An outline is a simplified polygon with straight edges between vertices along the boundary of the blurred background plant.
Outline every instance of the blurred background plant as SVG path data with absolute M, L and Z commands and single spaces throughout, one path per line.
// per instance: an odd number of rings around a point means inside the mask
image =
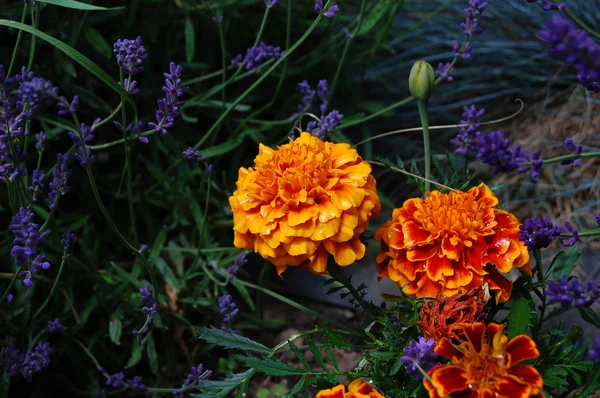
M 507 136 L 531 152 L 539 149 L 545 158 L 564 153 L 563 141 L 570 136 L 588 152 L 598 151 L 597 98 L 577 84 L 577 71 L 550 56 L 538 33 L 553 12 L 522 0 L 490 3 L 480 24 L 486 30 L 462 46 L 466 1 L 368 0 L 339 2 L 238 0 L 133 0 L 123 7 L 111 1 L 4 0 L 0 8 L 0 64 L 4 65 L 3 105 L 18 101 L 23 112 L 21 136 L 4 130 L 12 157 L 6 164 L 20 163 L 23 173 L 1 165 L 7 183 L 2 186 L 3 225 L 0 278 L 4 371 L 1 391 L 4 396 L 101 395 L 106 391 L 128 394 L 143 391 L 184 395 L 209 376 L 220 378 L 244 372 L 230 353 L 198 340 L 197 327 L 208 326 L 255 337 L 268 330 L 261 343 L 273 345 L 286 321 L 269 315 L 277 300 L 299 312 L 309 310 L 311 328 L 320 316 L 344 326 L 343 315 L 323 315 L 269 289 L 269 281 L 277 278 L 273 266 L 252 255 L 241 253 L 232 245 L 232 214 L 226 200 L 233 192 L 239 166 L 251 166 L 259 141 L 271 147 L 286 142 L 297 124 L 331 140 L 357 143 L 378 134 L 421 125 L 416 105 L 409 100 L 408 74 L 415 60 L 424 59 L 439 69 L 441 81 L 428 103 L 430 125 L 458 124 L 465 105 L 487 109 L 482 122 L 516 113 L 521 98 L 526 109 L 516 117 L 490 127 L 488 131 L 504 128 Z M 489 178 L 491 168 L 445 155 L 457 127 L 431 131 L 435 177 L 455 188 L 483 178 L 500 192 L 501 202 L 521 219 L 549 214 L 554 221 L 570 221 L 579 229 L 593 228 L 599 198 L 597 160 L 588 161 L 574 172 L 564 167 L 543 168 L 538 183 L 516 173 Z M 420 130 L 367 142 L 358 148 L 364 159 L 388 158 L 385 164 L 423 170 L 422 134 Z M 390 169 L 374 167 L 386 219 L 391 210 L 419 192 L 415 183 Z M 19 275 L 14 253 L 16 231 L 35 241 L 36 250 L 45 255 L 28 275 Z M 567 9 L 592 28 L 600 31 L 600 5 L 586 0 L 569 0 Z M 349 348 L 347 341 L 317 329 L 324 348 Z M 384 343 L 389 350 L 399 352 L 416 328 L 412 318 L 408 334 Z M 277 385 L 254 386 L 250 396 L 282 396 Z M 584 280 L 597 278 L 583 267 L 578 276 Z M 372 237 L 380 222 L 372 222 L 365 235 Z M 398 394 L 418 388 L 417 384 L 398 387 Z M 584 253 L 598 250 L 586 241 L 581 243 Z M 407 321 L 414 305 L 411 301 L 403 310 Z M 383 326 L 387 333 L 396 333 L 391 320 Z M 307 341 L 305 348 L 319 361 L 319 356 Z M 70 153 L 68 160 L 56 161 L 58 154 Z M 47 172 L 43 183 L 35 170 Z M 6 352 L 10 344 L 22 354 Z

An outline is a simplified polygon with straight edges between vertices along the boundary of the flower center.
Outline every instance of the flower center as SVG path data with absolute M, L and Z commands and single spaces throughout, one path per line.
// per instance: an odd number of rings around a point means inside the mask
M 503 355 L 494 356 L 493 355 L 481 353 L 468 361 L 467 367 L 470 381 L 469 388 L 481 391 L 488 389 L 494 389 L 499 378 L 506 373 L 506 361 Z

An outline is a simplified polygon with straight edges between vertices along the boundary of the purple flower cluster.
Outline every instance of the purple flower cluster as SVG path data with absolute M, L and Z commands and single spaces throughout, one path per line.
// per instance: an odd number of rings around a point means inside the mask
M 569 151 L 574 153 L 577 157 L 573 159 L 562 161 L 561 164 L 568 165 L 572 164 L 575 169 L 581 166 L 581 162 L 580 157 L 583 150 L 583 146 L 579 144 L 575 144 L 572 138 L 567 138 L 563 143 L 564 147 Z
M 161 87 L 166 96 L 157 101 L 158 107 L 156 114 L 156 122 L 152 122 L 148 123 L 148 126 L 158 132 L 165 134 L 167 133 L 167 129 L 173 126 L 175 120 L 180 114 L 179 109 L 183 104 L 181 97 L 187 89 L 181 86 L 181 76 L 183 72 L 183 67 L 172 62 L 171 61 L 168 73 L 164 73 L 165 79 L 165 86 Z
M 549 304 L 559 304 L 564 307 L 569 307 L 573 304 L 575 308 L 589 307 L 596 301 L 600 302 L 600 290 L 597 285 L 596 281 L 588 281 L 584 287 L 576 277 L 569 280 L 564 276 L 555 281 L 548 281 L 545 290 L 547 299 Z
M 118 39 L 113 46 L 113 51 L 116 55 L 117 64 L 122 67 L 125 72 L 133 75 L 143 71 L 143 66 L 140 65 L 147 56 L 146 51 L 142 43 L 142 38 L 138 36 L 135 40 L 125 39 Z
M 600 93 L 600 44 L 596 41 L 585 31 L 577 29 L 576 25 L 572 22 L 564 18 L 556 13 L 551 20 L 547 21 L 544 28 L 539 32 L 539 36 L 548 46 L 550 55 L 567 63 L 574 66 L 578 74 L 579 83 L 588 90 L 596 93 Z
M 74 132 L 69 132 L 68 135 L 77 147 L 77 150 L 73 157 L 80 162 L 81 167 L 86 167 L 92 164 L 96 157 L 92 153 L 88 145 L 95 137 L 93 133 L 101 119 L 98 118 L 89 126 L 82 122 L 80 126 L 81 136 Z
M 227 331 L 231 329 L 231 324 L 236 315 L 239 313 L 239 310 L 231 295 L 227 294 L 219 297 L 218 302 L 221 316 L 224 324 L 221 328 L 222 330 Z
M 556 4 L 552 2 L 550 1 L 552 0 L 541 0 L 541 4 L 543 5 L 543 9 L 546 11 L 557 11 L 562 10 L 566 8 L 566 5 L 561 3 Z M 538 1 L 536 0 L 525 0 L 529 3 L 535 3 Z
M 237 55 L 232 61 L 232 65 L 242 64 L 246 70 L 250 70 L 256 72 L 259 66 L 270 59 L 278 59 L 286 53 L 279 47 L 268 45 L 261 41 L 258 46 L 254 46 L 247 49 L 245 56 Z
M 66 254 L 66 255 L 68 259 L 70 249 L 76 241 L 77 237 L 75 233 L 69 231 L 64 233 L 63 232 L 61 242 L 63 245 L 63 253 Z
M 203 162 L 207 160 L 207 158 L 201 154 L 202 153 L 198 150 L 194 150 L 191 146 L 184 151 L 183 150 L 182 155 L 186 157 L 187 159 L 197 163 Z
M 47 147 L 47 138 L 44 132 L 42 131 L 36 135 L 36 148 L 39 152 L 43 152 Z
M 234 279 L 233 278 L 233 276 L 239 272 L 240 268 L 241 267 L 247 264 L 248 260 L 247 259 L 247 254 L 248 253 L 245 252 L 241 253 L 227 269 L 228 275 L 228 280 Z
M 447 62 L 446 63 L 440 62 L 437 69 L 435 73 L 436 77 L 441 79 L 442 80 L 453 81 L 454 79 L 452 75 L 451 75 L 454 70 L 454 69 L 451 65 L 451 63 Z
M 133 334 L 136 335 L 140 333 L 145 334 L 150 330 L 146 325 L 153 322 L 153 317 L 157 314 L 158 305 L 156 301 L 154 300 L 152 291 L 149 287 L 149 285 L 145 285 L 144 287 L 139 289 L 140 297 L 142 304 L 142 311 L 146 316 L 146 321 L 143 327 L 139 330 L 134 330 Z
M 434 351 L 435 340 L 431 339 L 429 340 L 421 336 L 416 340 L 411 340 L 408 346 L 403 349 L 404 356 L 401 357 L 401 361 L 406 365 L 407 373 L 412 374 L 419 380 L 424 379 L 420 369 L 426 372 L 440 363 L 437 360 L 438 356 Z
M 325 10 L 324 15 L 325 16 L 330 19 L 334 17 L 339 11 L 339 6 L 336 4 L 331 6 Z M 315 0 L 315 5 L 314 9 L 319 13 L 323 13 L 323 0 Z
M 57 102 L 58 114 L 62 116 L 69 114 L 75 114 L 78 109 L 79 105 L 79 98 L 76 94 L 70 103 L 67 98 L 63 96 L 59 97 Z
M 120 388 L 124 386 L 125 384 L 125 377 L 123 372 L 119 372 L 113 374 L 108 377 L 106 381 L 106 385 L 115 388 Z
M 589 357 L 593 360 L 598 364 L 600 364 L 600 336 L 596 336 L 588 353 Z
M 146 390 L 146 386 L 143 381 L 143 377 L 141 376 L 135 376 L 131 379 L 127 380 L 128 387 L 135 391 L 141 391 Z
M 69 156 L 66 152 L 64 155 L 59 153 L 57 156 L 58 166 L 53 171 L 53 179 L 49 185 L 50 191 L 45 202 L 50 210 L 54 210 L 58 204 L 60 197 L 69 192 L 71 188 L 67 183 L 72 173 L 71 169 L 68 168 L 67 163 Z
M 484 31 L 479 25 L 482 19 L 484 19 L 483 14 L 487 7 L 488 3 L 484 1 L 480 0 L 469 0 L 469 6 L 464 9 L 465 22 L 461 23 L 460 26 L 462 28 L 463 32 L 466 37 L 470 37 L 474 35 L 480 34 Z
M 455 148 L 455 153 L 465 155 L 477 152 L 477 139 L 480 134 L 479 130 L 480 124 L 480 118 L 485 114 L 485 109 L 482 108 L 478 110 L 473 104 L 469 107 L 464 105 L 463 110 L 462 119 L 458 124 L 467 125 L 460 128 L 456 137 L 450 141 Z
M 64 327 L 60 322 L 60 318 L 55 318 L 54 320 L 48 321 L 47 328 L 49 333 L 59 333 L 63 331 L 64 331 Z
M 12 345 L 7 346 L 0 355 L 0 367 L 4 368 L 6 374 L 10 376 L 14 376 L 20 373 L 26 381 L 31 382 L 33 373 L 39 372 L 50 364 L 50 355 L 54 352 L 50 346 L 49 343 L 40 341 L 37 344 L 34 350 L 26 353 L 22 353 Z
M 476 144 L 477 156 L 480 160 L 489 165 L 494 167 L 493 172 L 494 175 L 501 173 L 508 173 L 517 170 L 520 172 L 525 172 L 531 169 L 531 167 L 525 166 L 521 166 L 520 163 L 529 162 L 531 159 L 529 154 L 525 151 L 521 149 L 520 144 L 511 149 L 511 144 L 509 139 L 504 137 L 504 133 L 501 129 L 488 133 L 478 135 Z
M 308 81 L 298 82 L 298 88 L 301 95 L 301 101 L 298 107 L 300 113 L 309 111 L 313 106 L 314 103 L 317 98 L 322 102 L 319 107 L 321 115 L 319 121 L 310 121 L 306 127 L 306 131 L 322 139 L 340 124 L 344 115 L 335 109 L 328 113 L 327 112 L 329 105 L 329 100 L 331 93 L 329 89 L 327 80 L 320 80 L 316 90 L 312 89 Z M 292 121 L 298 115 L 297 113 L 292 116 Z
M 207 379 L 211 376 L 212 372 L 211 370 L 204 370 L 203 364 L 200 364 L 196 367 L 191 367 L 191 373 L 188 374 L 181 388 L 173 392 L 173 396 L 180 398 L 184 398 L 184 392 L 190 390 L 190 387 L 197 384 L 203 380 Z
M 553 240 L 560 239 L 566 247 L 572 246 L 579 241 L 579 233 L 569 221 L 565 222 L 565 227 L 554 225 L 548 216 L 540 218 L 533 217 L 526 219 L 524 223 L 520 226 L 519 238 L 528 248 L 531 251 L 548 247 Z M 573 236 L 562 237 L 561 234 L 570 234 Z
M 37 204 L 37 197 L 43 190 L 45 186 L 45 182 L 46 176 L 45 172 L 43 171 L 34 170 L 32 174 L 31 180 L 31 184 L 28 188 L 28 190 L 32 195 L 32 202 Z
M 32 275 L 38 273 L 41 269 L 46 270 L 50 268 L 50 263 L 45 260 L 45 254 L 40 253 L 39 246 L 42 241 L 50 232 L 49 230 L 41 232 L 39 225 L 34 222 L 34 215 L 33 211 L 21 207 L 18 213 L 13 216 L 12 223 L 9 228 L 14 235 L 13 246 L 10 256 L 14 257 L 18 265 L 27 267 L 27 270 L 21 271 L 18 276 L 22 280 L 24 285 L 28 287 L 33 286 Z

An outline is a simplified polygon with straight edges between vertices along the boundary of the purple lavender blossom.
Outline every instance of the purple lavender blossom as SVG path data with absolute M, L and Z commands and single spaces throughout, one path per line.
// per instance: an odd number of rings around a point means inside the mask
M 320 80 L 318 84 L 317 94 L 322 103 L 320 106 L 321 115 L 325 114 L 326 111 L 329 105 L 329 98 L 331 94 L 331 93 L 328 87 L 328 83 L 327 80 Z
M 566 8 L 566 5 L 561 3 L 557 4 L 553 3 L 549 0 L 541 0 L 541 4 L 543 5 L 543 9 L 546 11 L 558 11 L 562 10 Z M 538 1 L 536 0 L 525 0 L 529 3 L 535 3 Z
M 212 372 L 211 370 L 204 370 L 203 364 L 200 364 L 196 367 L 191 367 L 191 373 L 187 375 L 186 379 L 180 389 L 173 392 L 173 395 L 178 398 L 184 398 L 184 392 L 189 390 L 191 386 L 195 385 L 207 379 L 211 376 Z
M 14 298 L 14 295 L 12 294 L 8 294 L 6 297 L 7 304 L 11 304 Z
M 471 47 L 470 42 L 466 42 L 462 48 L 456 40 L 454 40 L 453 43 L 453 48 L 454 56 L 457 58 L 470 59 L 471 57 Z
M 311 88 L 310 84 L 306 80 L 301 82 L 297 85 L 300 93 L 302 97 L 301 102 L 298 106 L 299 112 L 306 112 L 312 108 L 315 99 L 317 95 L 317 92 Z
M 11 344 L 4 349 L 0 355 L 0 365 L 8 376 L 14 376 L 20 373 L 22 368 L 23 363 L 25 359 L 25 354 L 21 352 Z
M 567 138 L 563 144 L 566 149 L 571 152 L 575 153 L 578 158 L 562 161 L 561 164 L 566 165 L 572 164 L 575 169 L 581 166 L 581 162 L 580 157 L 583 150 L 583 146 L 579 144 L 575 144 L 571 138 Z
M 540 175 L 541 168 L 543 164 L 543 160 L 541 157 L 540 152 L 536 150 L 532 154 L 531 160 L 532 164 L 531 170 L 532 169 L 531 175 L 533 180 L 538 180 Z
M 48 321 L 47 328 L 49 333 L 59 333 L 63 331 L 64 331 L 64 327 L 60 322 L 60 318 L 55 318 L 54 320 Z
M 39 152 L 43 152 L 46 148 L 47 150 L 47 138 L 44 132 L 42 131 L 36 135 L 36 148 Z
M 88 145 L 95 137 L 93 133 L 96 127 L 101 120 L 102 119 L 98 118 L 94 120 L 91 126 L 87 126 L 85 123 L 81 123 L 80 128 L 81 136 L 74 132 L 69 132 L 68 135 L 77 147 L 77 151 L 74 155 L 74 158 L 79 161 L 82 167 L 86 167 L 92 164 L 96 157 L 92 154 L 91 150 Z
M 125 90 L 126 91 L 133 95 L 138 94 L 140 91 L 136 80 L 130 80 L 126 77 L 123 82 L 123 86 Z M 118 82 L 119 85 L 121 85 L 121 82 Z
M 50 362 L 50 355 L 54 352 L 50 346 L 47 342 L 40 341 L 37 344 L 34 351 L 31 351 L 26 354 L 21 366 L 20 372 L 23 377 L 26 381 L 31 382 L 31 377 L 33 373 L 41 372 L 40 371 L 48 366 Z
M 588 352 L 588 356 L 598 364 L 600 364 L 600 336 L 596 336 L 589 351 Z
M 227 331 L 231 329 L 231 324 L 236 315 L 240 312 L 237 306 L 233 300 L 232 296 L 228 294 L 219 297 L 218 302 L 220 310 L 221 317 L 224 324 L 221 328 L 222 330 Z
M 436 342 L 432 339 L 428 340 L 421 336 L 416 340 L 410 341 L 409 345 L 403 349 L 404 355 L 401 357 L 401 361 L 406 365 L 407 373 L 412 374 L 419 380 L 423 380 L 423 375 L 421 372 L 420 367 L 424 372 L 428 372 L 430 369 L 439 364 L 437 360 L 438 356 L 433 350 Z
M 437 69 L 435 73 L 437 78 L 438 77 L 442 80 L 453 81 L 454 79 L 452 75 L 451 75 L 454 70 L 454 69 L 449 62 L 446 63 L 440 62 Z
M 598 214 L 595 215 L 596 224 L 600 227 L 600 213 Z
M 207 158 L 201 154 L 202 153 L 198 150 L 194 150 L 191 146 L 189 148 L 182 152 L 182 155 L 186 157 L 187 159 L 197 163 L 199 163 L 207 160 Z
M 133 75 L 143 71 L 143 66 L 140 65 L 147 56 L 146 51 L 142 43 L 142 38 L 138 36 L 135 40 L 125 39 L 120 39 L 115 42 L 113 46 L 113 51 L 116 55 L 117 64 L 122 67 L 125 72 Z
M 596 41 L 585 31 L 577 29 L 574 23 L 564 18 L 557 13 L 553 18 L 545 23 L 545 27 L 539 33 L 539 38 L 548 45 L 550 55 L 555 58 L 563 60 L 567 64 L 573 65 L 578 73 L 579 83 L 588 90 L 596 93 L 600 93 L 600 44 Z
M 157 101 L 158 107 L 156 114 L 156 122 L 152 122 L 148 123 L 148 126 L 156 131 L 167 135 L 167 129 L 173 126 L 175 120 L 180 114 L 179 110 L 183 103 L 180 98 L 187 89 L 181 86 L 181 76 L 183 72 L 183 67 L 172 62 L 171 61 L 168 73 L 164 73 L 165 79 L 166 77 L 165 84 L 162 89 L 166 96 Z
M 477 138 L 481 133 L 479 132 L 480 122 L 480 118 L 485 114 L 485 109 L 482 108 L 478 110 L 474 104 L 469 107 L 464 105 L 463 110 L 462 119 L 459 123 L 462 125 L 467 125 L 460 128 L 456 137 L 449 142 L 456 147 L 455 153 L 463 155 L 477 152 Z
M 149 287 L 149 285 L 145 285 L 144 287 L 139 289 L 140 297 L 142 304 L 142 311 L 146 316 L 146 321 L 140 330 L 134 330 L 133 334 L 136 335 L 140 333 L 144 334 L 150 331 L 146 325 L 152 323 L 157 312 L 158 306 L 157 302 L 154 300 L 152 291 Z
M 332 111 L 322 118 L 318 125 L 318 131 L 319 135 L 323 136 L 331 131 L 340 124 L 344 116 L 344 115 L 336 110 L 332 110 Z M 314 134 L 315 130 L 312 131 Z
M 50 191 L 45 202 L 49 209 L 53 210 L 57 207 L 60 197 L 64 195 L 70 191 L 71 187 L 67 185 L 69 179 L 72 173 L 71 169 L 68 168 L 67 163 L 69 156 L 66 152 L 64 155 L 59 153 L 57 157 L 59 165 L 53 171 L 53 179 L 49 185 Z
M 339 13 L 339 6 L 336 4 L 331 6 L 325 11 L 324 15 L 328 18 L 333 18 L 338 11 Z M 315 0 L 315 4 L 314 9 L 319 13 L 323 12 L 323 1 L 321 0 Z
M 521 172 L 529 171 L 530 167 L 520 166 L 520 163 L 529 162 L 531 156 L 518 145 L 511 149 L 509 139 L 504 137 L 503 131 L 499 130 L 484 134 L 477 135 L 477 157 L 482 161 L 490 166 L 494 166 L 493 173 L 495 175 L 501 173 L 508 173 L 517 170 Z
M 28 187 L 28 191 L 32 194 L 32 202 L 37 204 L 37 197 L 43 190 L 45 186 L 45 182 L 46 176 L 45 172 L 43 171 L 34 170 L 32 174 L 31 183 L 32 184 Z
M 581 284 L 576 276 L 569 280 L 564 276 L 555 281 L 548 281 L 545 290 L 547 299 L 549 304 L 559 304 L 564 307 L 569 307 L 572 305 L 577 308 L 589 307 L 600 298 L 600 290 L 597 285 L 596 281 L 588 281 L 585 286 Z
M 265 4 L 267 8 L 270 8 L 276 5 L 278 1 L 279 0 L 264 0 Z
M 74 244 L 77 239 L 77 237 L 75 233 L 71 232 L 66 232 L 62 234 L 61 244 L 62 242 L 63 246 L 63 252 L 67 259 L 70 258 L 70 250 L 71 248 Z
M 232 264 L 227 268 L 228 276 L 228 280 L 229 280 L 233 279 L 234 275 L 238 273 L 241 267 L 247 264 L 248 260 L 247 259 L 247 254 L 248 253 L 244 252 L 239 255 L 236 258 Z
M 578 242 L 580 238 L 578 230 L 574 228 L 572 224 L 566 220 L 565 225 L 566 229 L 566 233 L 568 233 L 572 234 L 572 237 L 568 238 L 561 238 L 565 247 L 569 247 L 574 245 Z
M 50 263 L 45 260 L 45 255 L 39 252 L 39 246 L 42 241 L 50 232 L 49 229 L 40 233 L 40 226 L 34 222 L 34 215 L 33 211 L 21 207 L 18 213 L 13 216 L 12 223 L 9 228 L 15 237 L 13 241 L 13 247 L 11 251 L 11 256 L 15 258 L 17 264 L 21 266 L 27 267 L 27 271 L 21 271 L 19 277 L 23 282 L 25 286 L 29 287 L 33 284 L 31 280 L 32 274 L 37 274 L 41 269 L 46 270 L 50 268 Z
M 119 388 L 124 386 L 125 384 L 125 377 L 123 372 L 119 372 L 113 374 L 108 377 L 106 381 L 106 385 L 115 388 Z
M 483 14 L 487 7 L 488 3 L 481 0 L 469 0 L 469 7 L 464 8 L 465 22 L 460 25 L 462 29 L 465 36 L 470 37 L 474 35 L 480 34 L 484 31 L 479 25 L 480 21 L 484 18 Z
M 246 54 L 242 58 L 241 54 L 235 57 L 231 64 L 242 64 L 246 70 L 250 70 L 256 72 L 259 66 L 263 63 L 271 59 L 279 59 L 285 52 L 279 47 L 268 45 L 261 41 L 259 45 L 248 48 Z
M 79 105 L 79 98 L 76 94 L 70 103 L 65 96 L 59 97 L 57 104 L 58 109 L 59 109 L 57 113 L 62 116 L 69 114 L 74 114 L 77 112 Z
M 147 387 L 144 384 L 142 376 L 135 376 L 131 379 L 127 380 L 127 382 L 126 382 L 131 389 L 135 391 L 141 391 L 146 390 Z
M 519 238 L 528 248 L 531 251 L 548 247 L 552 241 L 554 241 L 563 231 L 562 227 L 554 225 L 548 216 L 545 216 L 541 218 L 537 218 L 533 217 L 526 219 L 524 223 L 520 226 Z

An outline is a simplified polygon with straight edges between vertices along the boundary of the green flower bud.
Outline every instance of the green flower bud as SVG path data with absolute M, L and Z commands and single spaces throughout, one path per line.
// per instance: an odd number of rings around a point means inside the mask
M 425 61 L 421 60 L 414 63 L 409 76 L 409 88 L 412 96 L 418 100 L 428 101 L 434 88 L 435 78 L 435 74 L 431 65 Z

